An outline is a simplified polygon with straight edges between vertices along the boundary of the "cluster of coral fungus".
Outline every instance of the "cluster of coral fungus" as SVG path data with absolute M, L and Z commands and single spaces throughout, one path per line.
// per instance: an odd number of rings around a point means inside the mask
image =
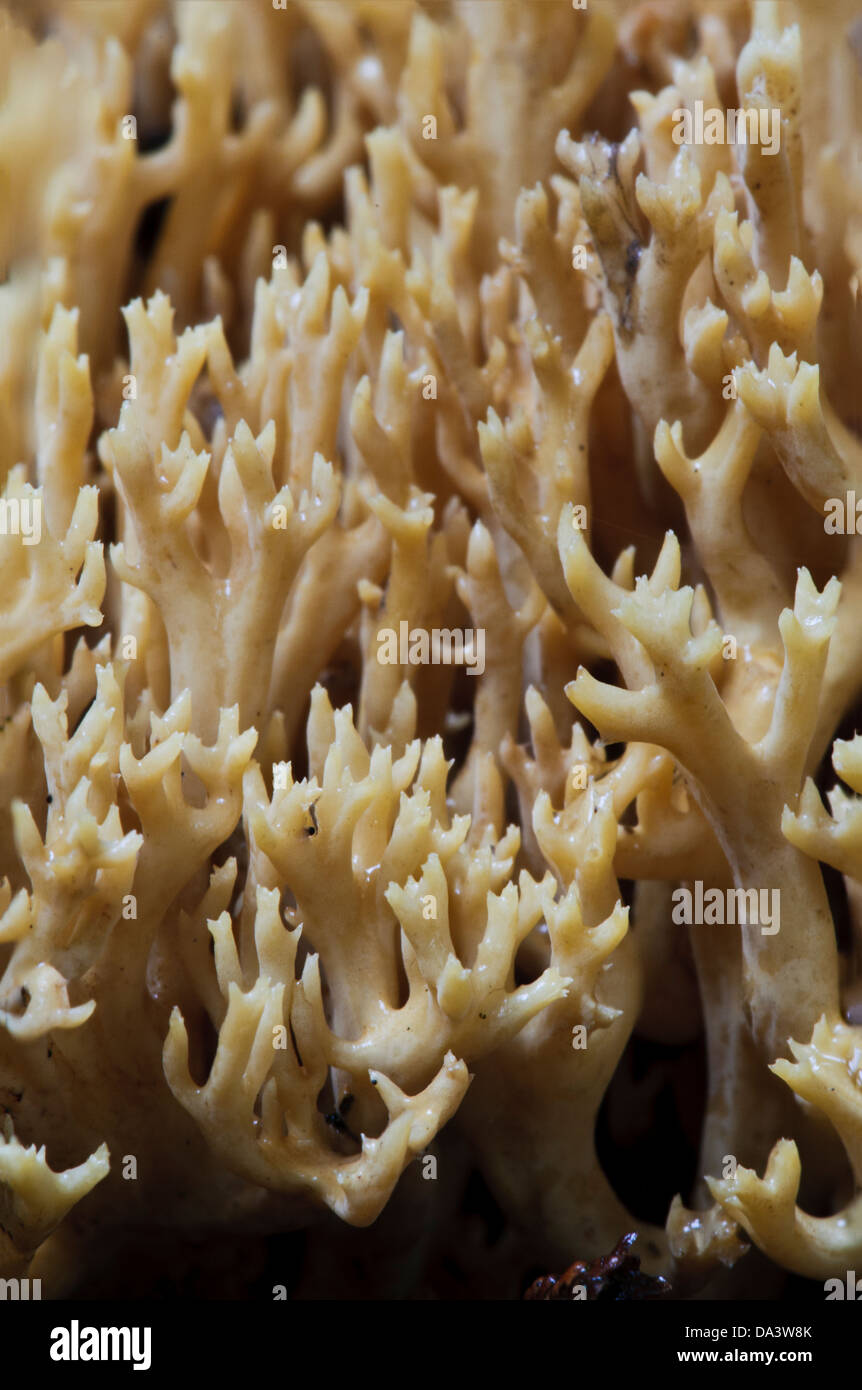
M 627 1249 L 676 1293 L 780 1291 L 789 1273 L 824 1280 L 862 1266 L 862 742 L 862 540 L 823 521 L 861 493 L 862 204 L 859 35 L 851 6 L 708 0 L 285 0 L 7 0 L 0 32 L 0 1275 L 41 1277 L 46 1298 L 100 1288 L 131 1249 L 150 1251 L 154 1280 L 243 1241 L 248 1265 L 223 1283 L 244 1296 L 264 1277 L 297 1293 L 517 1296 L 534 1277 Z M 677 142 L 674 112 L 698 108 L 780 111 L 780 145 Z M 485 669 L 379 661 L 381 634 L 481 631 Z M 675 921 L 675 894 L 780 894 L 780 925 Z M 339 1251 L 374 1279 L 345 1281 Z

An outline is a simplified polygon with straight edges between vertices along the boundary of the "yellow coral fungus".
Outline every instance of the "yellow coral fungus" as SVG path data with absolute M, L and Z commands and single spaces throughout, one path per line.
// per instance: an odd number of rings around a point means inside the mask
M 164 1285 L 232 1299 L 258 1295 L 280 1259 L 287 1297 L 502 1298 L 598 1295 L 781 1297 L 793 1276 L 840 1283 L 862 1266 L 862 434 L 857 388 L 862 359 L 862 78 L 852 4 L 736 0 L 6 0 L 0 30 L 0 1281 L 37 1280 L 45 1298 L 110 1294 L 120 1270 L 132 1297 Z M 219 1256 L 235 1240 L 251 1253 L 247 1272 L 225 1273 Z

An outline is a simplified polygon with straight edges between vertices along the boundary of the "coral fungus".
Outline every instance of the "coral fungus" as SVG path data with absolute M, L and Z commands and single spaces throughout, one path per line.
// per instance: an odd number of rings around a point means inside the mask
M 493 1297 L 571 1298 L 581 1276 L 590 1298 L 780 1296 L 792 1276 L 841 1280 L 862 1262 L 862 304 L 862 72 L 852 4 L 726 0 L 5 0 L 0 28 L 0 1278 L 40 1280 L 45 1299 L 105 1293 L 123 1270 L 128 1290 L 233 1297 Z M 243 1241 L 242 1270 L 221 1257 Z

